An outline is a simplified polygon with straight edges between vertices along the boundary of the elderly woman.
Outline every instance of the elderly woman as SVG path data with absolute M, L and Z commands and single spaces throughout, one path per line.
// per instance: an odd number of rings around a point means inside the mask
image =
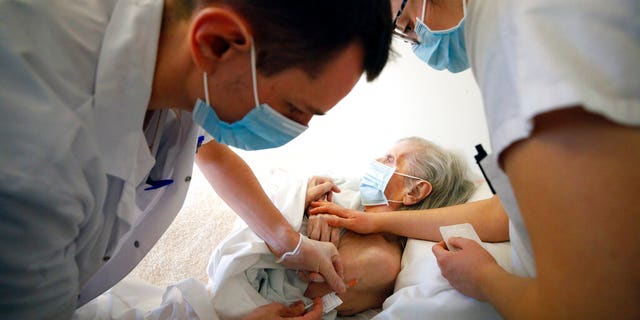
M 365 212 L 384 212 L 400 210 L 416 210 L 436 208 L 464 203 L 469 199 L 475 190 L 475 185 L 468 179 L 466 163 L 456 155 L 422 138 L 411 137 L 399 140 L 388 152 L 385 156 L 371 163 L 360 184 L 361 203 Z M 380 307 L 385 299 L 393 293 L 395 279 L 400 270 L 400 263 L 404 238 L 384 233 L 378 233 L 363 235 L 349 231 L 342 233 L 342 229 L 332 228 L 327 224 L 328 215 L 310 215 L 307 227 L 308 236 L 317 240 L 332 241 L 338 248 L 344 264 L 344 279 L 354 285 L 346 293 L 339 295 L 344 303 L 337 308 L 339 315 L 352 315 L 371 308 Z M 321 296 L 332 291 L 325 283 L 312 283 L 308 287 L 305 295 L 311 298 Z M 326 201 L 312 203 L 311 213 L 318 212 L 328 212 L 339 209 L 337 204 Z

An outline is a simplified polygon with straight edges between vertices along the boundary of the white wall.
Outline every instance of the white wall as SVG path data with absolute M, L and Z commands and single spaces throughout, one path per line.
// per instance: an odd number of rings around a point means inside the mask
M 394 40 L 394 47 L 398 55 L 387 66 L 378 79 L 369 84 L 363 77 L 350 94 L 326 115 L 312 119 L 309 130 L 283 147 L 271 150 L 245 152 L 238 151 L 256 171 L 278 167 L 301 174 L 315 174 L 331 171 L 341 173 L 359 172 L 371 159 L 382 155 L 397 140 L 403 137 L 416 135 L 433 141 L 445 147 L 459 151 L 469 162 L 472 169 L 479 173 L 473 160 L 475 144 L 482 143 L 489 152 L 489 139 L 479 90 L 470 71 L 454 74 L 444 71 L 435 71 L 416 58 L 407 44 Z

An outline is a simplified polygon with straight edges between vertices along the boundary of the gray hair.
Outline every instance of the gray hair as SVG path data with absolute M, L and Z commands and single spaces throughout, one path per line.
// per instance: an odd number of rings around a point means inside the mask
M 416 137 L 408 137 L 400 140 L 396 143 L 407 142 L 412 144 L 416 147 L 416 151 L 406 156 L 406 173 L 428 181 L 432 186 L 432 191 L 425 199 L 413 205 L 401 207 L 401 210 L 416 210 L 436 208 L 454 205 L 464 203 L 470 198 L 475 191 L 476 187 L 474 183 L 468 178 L 468 170 L 466 162 L 461 157 L 454 153 L 444 149 L 434 143 L 422 138 Z M 417 180 L 409 178 L 405 178 L 405 186 L 410 189 L 415 185 Z

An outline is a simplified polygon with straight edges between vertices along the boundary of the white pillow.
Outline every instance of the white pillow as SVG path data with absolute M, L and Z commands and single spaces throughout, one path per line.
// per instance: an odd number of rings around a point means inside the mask
M 382 311 L 373 319 L 480 319 L 484 320 L 491 319 L 502 319 L 491 305 L 465 296 L 454 289 L 442 275 L 432 250 L 432 246 L 436 244 L 435 242 L 412 239 L 408 239 L 402 258 L 402 267 L 397 279 L 394 294 L 385 300 Z M 511 270 L 511 259 L 509 242 L 502 243 L 483 243 L 484 247 L 489 251 L 503 268 Z M 480 200 L 492 196 L 486 184 L 482 188 L 482 185 L 470 201 Z

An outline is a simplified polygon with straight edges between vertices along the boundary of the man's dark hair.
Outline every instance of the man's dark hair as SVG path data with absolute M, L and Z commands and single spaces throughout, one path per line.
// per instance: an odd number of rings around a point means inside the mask
M 252 29 L 258 55 L 257 60 L 257 67 L 263 75 L 269 76 L 289 68 L 296 67 L 306 71 L 313 77 L 342 50 L 355 41 L 362 46 L 364 53 L 363 69 L 367 76 L 367 80 L 371 81 L 379 75 L 386 64 L 389 57 L 392 27 L 392 18 L 389 0 L 207 0 L 179 0 L 181 9 L 188 15 L 202 3 L 219 3 L 232 8 L 245 17 Z

